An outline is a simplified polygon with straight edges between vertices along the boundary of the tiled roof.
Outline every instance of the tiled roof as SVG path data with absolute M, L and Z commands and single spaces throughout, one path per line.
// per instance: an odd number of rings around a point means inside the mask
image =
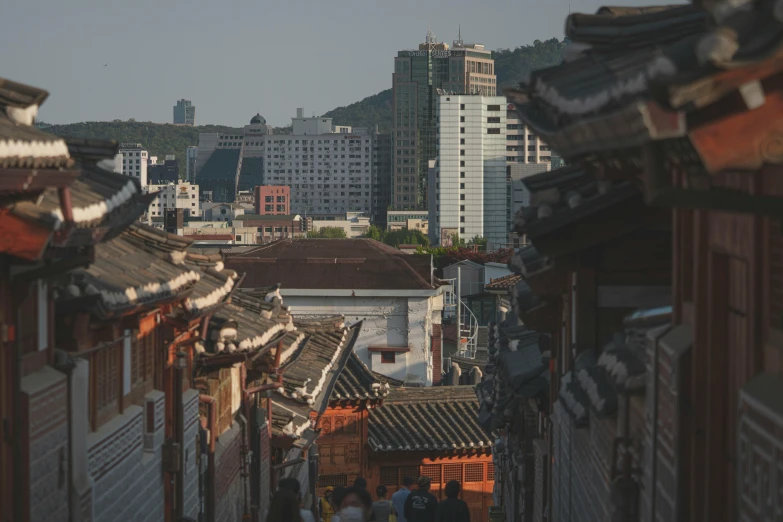
M 335 324 L 331 321 L 324 321 L 319 324 L 312 322 L 301 326 L 305 339 L 283 366 L 283 385 L 273 396 L 273 434 L 299 440 L 308 438 L 307 434 L 312 431 L 311 417 L 323 414 L 333 393 L 340 375 L 351 356 L 361 327 L 361 322 L 347 329 L 341 324 Z
M 168 300 L 187 296 L 200 277 L 200 271 L 177 265 L 142 247 L 126 233 L 95 247 L 95 260 L 88 268 L 75 270 L 70 273 L 70 282 L 55 290 L 55 300 L 58 304 L 58 309 L 72 313 L 77 310 L 85 310 L 104 318 L 141 310 Z
M 515 250 L 509 263 L 509 269 L 518 274 L 528 277 L 532 274 L 543 270 L 551 265 L 551 260 L 547 257 L 538 252 L 536 248 L 532 245 L 526 245 Z
M 521 235 L 525 235 L 535 243 L 536 238 L 552 232 L 588 216 L 596 215 L 601 211 L 612 206 L 635 198 L 639 200 L 639 206 L 643 205 L 641 193 L 634 183 L 630 181 L 613 182 L 609 180 L 599 180 L 578 166 L 570 166 L 528 177 L 522 181 L 531 194 L 531 205 L 520 209 L 515 217 L 514 230 Z
M 49 95 L 46 91 L 33 87 L 0 78 L 0 168 L 46 169 L 68 167 L 73 164 L 64 139 L 45 132 L 33 126 L 34 119 L 37 115 L 39 107 Z
M 226 266 L 247 274 L 242 286 L 251 288 L 279 283 L 285 288 L 306 289 L 418 289 L 435 290 L 440 284 L 431 273 L 431 255 L 406 255 L 396 249 L 369 239 L 285 239 L 241 253 L 227 255 Z
M 390 388 L 390 384 L 381 380 L 381 377 L 371 371 L 354 352 L 349 359 L 344 369 L 340 374 L 330 400 L 334 401 L 351 400 L 361 400 L 382 399 L 388 395 Z
M 522 92 L 508 92 L 523 120 L 556 151 L 568 159 L 574 160 L 602 153 L 622 150 L 631 152 L 635 161 L 639 161 L 639 147 L 653 140 L 665 140 L 684 136 L 688 128 L 684 112 L 700 108 L 737 91 L 739 85 L 732 81 L 709 81 L 710 77 L 743 67 L 752 67 L 765 60 L 772 59 L 783 48 L 783 23 L 769 13 L 765 3 L 743 3 L 741 8 L 724 6 L 712 13 L 706 13 L 697 6 L 679 6 L 629 14 L 621 9 L 603 9 L 596 15 L 572 15 L 567 25 L 569 36 L 574 43 L 566 50 L 566 61 L 561 65 L 534 72 Z
M 485 291 L 500 291 L 507 290 L 515 286 L 517 282 L 521 280 L 521 275 L 517 274 L 511 274 L 495 279 L 491 279 L 489 283 L 484 286 Z
M 369 435 L 368 442 L 371 449 L 378 452 L 395 451 L 451 451 L 488 449 L 492 446 L 494 438 L 491 433 L 484 430 L 477 422 L 479 405 L 473 386 L 444 386 L 442 387 L 410 388 L 400 388 L 391 390 L 382 407 L 372 409 L 369 414 Z

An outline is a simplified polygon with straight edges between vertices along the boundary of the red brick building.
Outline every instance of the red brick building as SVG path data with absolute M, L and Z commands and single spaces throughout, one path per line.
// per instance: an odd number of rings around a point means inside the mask
M 279 186 L 265 185 L 255 187 L 254 191 L 255 201 L 255 210 L 257 215 L 286 215 L 290 214 L 290 186 Z

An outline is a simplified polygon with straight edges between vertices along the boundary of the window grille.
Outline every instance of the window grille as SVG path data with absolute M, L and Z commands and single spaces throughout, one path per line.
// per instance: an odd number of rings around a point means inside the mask
M 471 483 L 483 482 L 483 477 L 484 465 L 480 463 L 478 464 L 465 464 L 465 482 L 468 483 L 473 482 Z
M 318 487 L 322 488 L 330 486 L 335 487 L 347 487 L 347 477 L 346 473 L 341 475 L 321 475 L 318 480 Z
M 439 484 L 442 482 L 441 471 L 441 465 L 425 465 L 421 467 L 421 475 L 428 477 L 431 479 L 432 484 Z
M 446 464 L 443 469 L 444 481 L 446 483 L 455 480 L 461 483 L 462 481 L 462 464 Z

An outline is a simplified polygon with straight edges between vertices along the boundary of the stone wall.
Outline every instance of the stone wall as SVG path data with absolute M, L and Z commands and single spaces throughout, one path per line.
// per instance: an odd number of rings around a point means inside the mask
M 216 441 L 215 448 L 215 483 L 216 493 L 215 522 L 234 522 L 242 519 L 245 494 L 244 481 L 241 476 L 241 446 L 242 430 L 238 422 L 234 422 L 229 430 L 220 435 Z
M 69 433 L 68 429 L 67 378 L 64 374 L 47 366 L 22 379 L 21 386 L 23 406 L 27 421 L 23 426 L 29 445 L 29 458 L 27 462 L 29 477 L 29 501 L 28 505 L 30 520 L 60 521 L 65 522 L 69 520 L 68 487 L 68 449 Z
M 143 414 L 144 409 L 138 406 L 128 407 L 123 414 L 115 418 L 88 436 L 88 471 L 93 483 L 91 521 L 98 522 L 124 520 L 156 522 L 164 519 L 164 489 L 162 463 L 162 445 L 164 437 L 164 393 L 153 391 L 145 396 L 145 406 L 151 413 L 151 426 L 146 425 L 149 417 Z
M 200 510 L 199 493 L 198 440 L 199 429 L 200 425 L 199 418 L 199 395 L 197 390 L 191 389 L 183 393 L 184 428 L 183 451 L 184 509 L 183 514 L 196 519 Z

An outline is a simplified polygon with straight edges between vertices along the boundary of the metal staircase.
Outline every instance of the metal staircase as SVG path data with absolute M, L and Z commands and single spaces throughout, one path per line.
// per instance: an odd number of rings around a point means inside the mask
M 479 330 L 478 320 L 464 301 L 458 298 L 459 290 L 459 278 L 447 280 L 451 288 L 444 293 L 444 319 L 456 322 L 459 318 L 458 325 L 459 338 L 457 355 L 461 357 L 471 358 L 475 358 L 478 344 Z

